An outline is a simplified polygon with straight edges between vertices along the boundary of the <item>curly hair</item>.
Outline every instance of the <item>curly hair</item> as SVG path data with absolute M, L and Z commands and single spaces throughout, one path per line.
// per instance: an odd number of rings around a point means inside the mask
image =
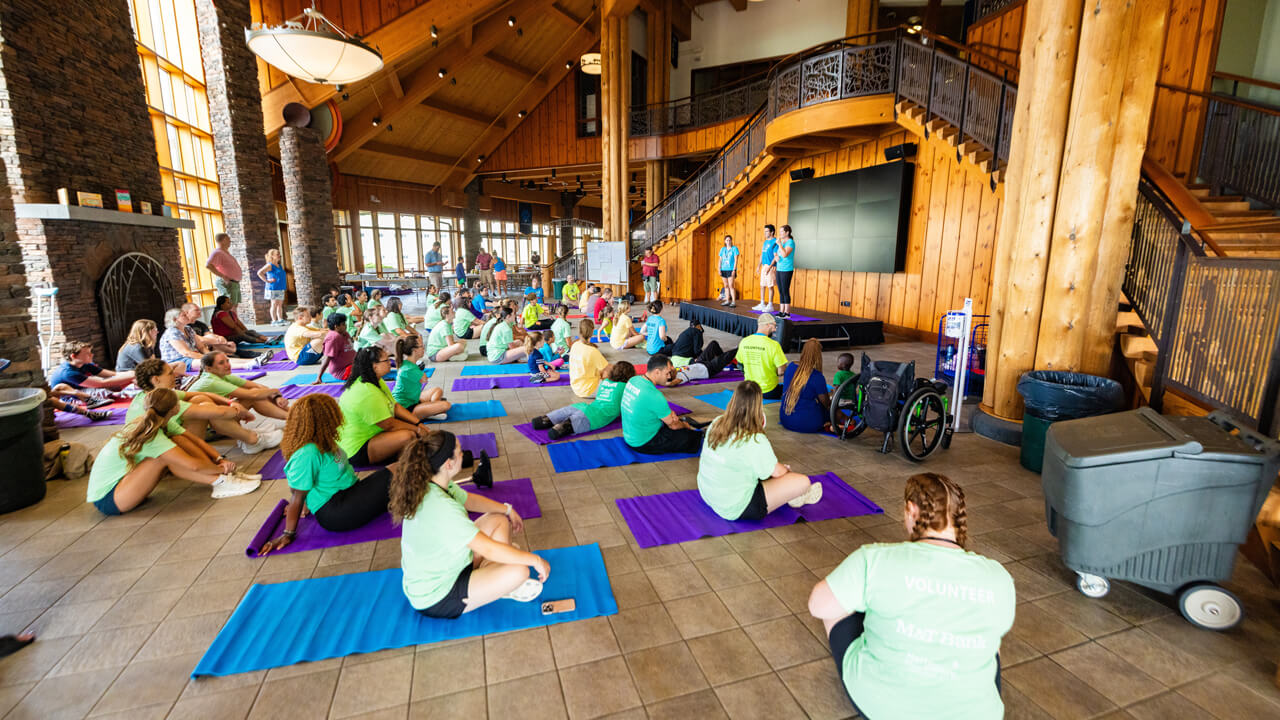
M 389 508 L 394 522 L 398 524 L 414 515 L 429 491 L 433 478 L 444 464 L 433 465 L 431 459 L 442 447 L 450 434 L 446 431 L 431 431 L 424 437 L 417 437 L 402 449 L 389 486 Z
M 632 363 L 625 361 L 617 361 L 612 366 L 607 379 L 614 382 L 625 383 L 636 375 L 636 370 Z
M 162 375 L 169 368 L 168 364 L 158 358 L 148 358 L 137 365 L 134 370 L 135 374 L 134 382 L 145 392 L 149 392 L 155 389 L 154 383 L 154 379 Z
M 914 504 L 918 509 L 919 513 L 910 532 L 910 539 L 914 541 L 925 537 L 931 532 L 939 532 L 949 525 L 954 528 L 957 544 L 964 548 L 967 542 L 967 517 L 964 492 L 959 485 L 944 475 L 929 472 L 912 475 L 907 481 L 904 490 L 904 502 Z
M 340 407 L 335 399 L 327 395 L 317 393 L 305 395 L 295 401 L 291 406 L 280 447 L 283 455 L 286 460 L 296 451 L 306 445 L 314 443 L 322 454 L 336 454 L 338 450 L 337 440 L 338 430 L 344 420 Z

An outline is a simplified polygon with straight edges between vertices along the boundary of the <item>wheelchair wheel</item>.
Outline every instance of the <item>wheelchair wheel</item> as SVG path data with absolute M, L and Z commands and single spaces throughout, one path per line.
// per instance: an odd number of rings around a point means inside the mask
M 920 462 L 934 452 L 942 443 L 946 428 L 947 416 L 942 396 L 932 387 L 920 387 L 909 396 L 903 406 L 897 434 L 900 447 L 904 455 L 912 461 Z
M 862 389 L 859 383 L 859 376 L 855 374 L 843 382 L 831 395 L 830 422 L 833 430 L 837 437 L 843 440 L 855 437 L 862 433 L 866 427 L 866 423 L 862 416 L 863 398 Z

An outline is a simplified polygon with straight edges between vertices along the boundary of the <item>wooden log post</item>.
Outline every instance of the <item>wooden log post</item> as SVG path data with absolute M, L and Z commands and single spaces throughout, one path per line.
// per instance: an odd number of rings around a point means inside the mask
M 658 0 L 656 11 L 648 12 L 647 35 L 647 46 L 648 54 L 646 99 L 649 104 L 660 104 L 667 101 L 670 92 L 671 26 L 671 5 L 674 0 Z M 645 210 L 650 211 L 666 197 L 668 172 L 666 160 L 653 160 L 645 163 Z
M 848 0 L 846 20 L 846 36 L 856 35 L 876 29 L 879 6 L 879 0 Z M 862 44 L 871 44 L 876 40 L 871 37 L 856 41 Z
M 602 178 L 602 214 L 604 239 L 610 241 L 627 241 L 629 233 L 629 218 L 627 149 L 629 122 L 628 102 L 629 98 L 630 53 L 627 16 L 606 15 L 602 21 L 601 51 Z
M 556 257 L 554 253 L 554 248 L 552 236 L 544 236 L 542 240 L 542 249 L 541 256 L 543 263 L 540 268 L 541 274 L 541 283 L 544 293 L 545 298 L 548 303 L 552 302 L 554 298 L 553 291 L 554 286 L 553 281 L 553 270 Z

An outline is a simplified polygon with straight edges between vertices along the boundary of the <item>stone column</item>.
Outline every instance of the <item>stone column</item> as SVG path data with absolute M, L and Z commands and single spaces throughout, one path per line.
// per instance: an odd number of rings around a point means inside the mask
M 558 253 L 553 257 L 560 257 L 570 253 L 574 250 L 575 242 L 572 226 L 565 226 L 561 228 L 558 246 Z M 573 218 L 573 210 L 580 198 L 574 193 L 566 192 L 562 192 L 561 197 L 563 212 L 562 218 Z
M 324 147 L 318 134 L 314 129 L 285 126 L 280 133 L 281 164 L 287 205 L 290 251 L 298 304 L 315 307 L 325 288 L 339 281 L 329 168 Z
M 216 162 L 226 231 L 231 236 L 231 252 L 243 268 L 241 318 L 248 324 L 269 318 L 269 304 L 263 297 L 264 285 L 255 272 L 265 261 L 266 251 L 279 245 L 256 61 L 245 42 L 244 31 L 252 22 L 248 0 L 195 0 Z
M 463 210 L 463 255 L 465 263 L 469 270 L 473 265 L 483 243 L 480 228 L 479 199 L 482 187 L 482 181 L 478 178 L 469 183 L 464 187 L 465 203 Z
M 0 376 L 0 387 L 39 387 L 44 381 L 35 324 L 29 313 L 30 301 L 21 249 L 16 241 L 17 236 L 11 201 L 8 192 L 0 192 L 0 357 L 9 360 L 11 364 Z M 0 177 L 4 177 L 4 163 L 0 158 Z

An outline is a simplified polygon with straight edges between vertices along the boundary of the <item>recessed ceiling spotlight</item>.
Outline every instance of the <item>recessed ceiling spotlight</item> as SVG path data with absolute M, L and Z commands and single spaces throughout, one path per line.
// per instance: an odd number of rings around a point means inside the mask
M 380 125 L 381 121 L 380 116 L 374 116 L 371 121 L 372 126 L 376 127 Z
M 477 162 L 479 163 L 483 163 L 485 159 L 485 155 L 482 154 L 477 157 Z
M 507 23 L 509 27 L 514 27 L 516 24 L 516 19 L 514 15 L 512 15 L 507 17 Z
M 439 34 L 438 28 L 433 24 L 430 29 L 430 34 L 433 39 L 438 38 Z
M 572 60 L 568 60 L 565 64 L 566 69 L 572 69 L 574 64 Z
M 521 119 L 522 119 L 527 116 L 527 111 L 523 110 L 521 110 L 517 112 L 517 117 Z
M 448 72 L 447 69 L 442 67 L 438 71 L 438 77 L 441 78 L 447 77 L 446 76 Z
M 346 101 L 350 99 L 350 97 L 349 93 L 343 93 L 341 96 L 342 100 Z

